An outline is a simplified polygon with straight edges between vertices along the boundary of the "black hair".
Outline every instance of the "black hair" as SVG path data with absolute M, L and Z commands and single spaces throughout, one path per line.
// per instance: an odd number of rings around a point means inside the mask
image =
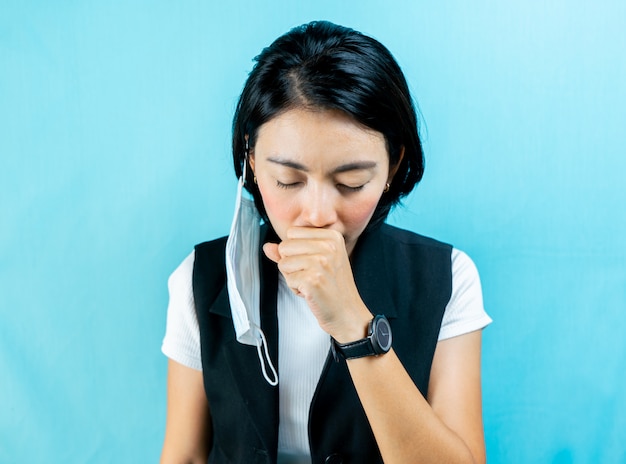
M 249 75 L 237 105 L 234 117 L 232 145 L 234 166 L 237 177 L 241 176 L 247 155 L 247 146 L 253 149 L 260 126 L 283 112 L 296 108 L 329 109 L 340 110 L 360 124 L 383 134 L 387 147 L 390 169 L 397 164 L 403 149 L 404 153 L 388 191 L 382 195 L 368 227 L 384 221 L 392 207 L 411 191 L 422 178 L 424 167 L 423 151 L 418 131 L 418 121 L 406 80 L 398 64 L 387 48 L 376 40 L 357 31 L 325 21 L 316 21 L 296 27 L 277 39 L 255 58 L 256 63 Z M 257 208 L 267 222 L 267 217 L 258 188 L 252 181 L 253 175 L 248 166 L 246 187 L 254 197 Z

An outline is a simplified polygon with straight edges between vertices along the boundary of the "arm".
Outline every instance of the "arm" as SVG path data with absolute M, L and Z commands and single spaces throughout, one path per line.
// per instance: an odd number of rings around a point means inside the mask
M 382 356 L 354 359 L 347 361 L 358 394 L 371 425 L 385 463 L 428 462 L 450 462 L 485 463 L 485 457 L 481 404 L 480 373 L 480 356 L 481 332 L 477 331 L 438 343 L 433 361 L 427 402 L 415 386 L 393 351 Z
M 168 363 L 167 392 L 167 413 L 165 437 L 161 457 L 160 464 L 187 464 L 206 463 L 210 448 L 211 434 L 211 424 L 209 407 L 204 388 L 202 372 L 185 366 L 170 359 Z
M 385 463 L 429 462 L 482 463 L 485 458 L 481 412 L 480 371 L 481 332 L 473 332 L 438 343 L 432 363 L 428 399 L 424 397 L 413 382 L 393 350 L 382 356 L 348 360 L 348 367 L 358 394 L 371 426 Z M 372 315 L 358 294 L 342 236 L 333 230 L 294 227 L 288 230 L 287 239 L 279 244 L 265 244 L 264 251 L 269 258 L 276 262 L 291 289 L 306 300 L 322 329 L 342 344 L 363 338 Z

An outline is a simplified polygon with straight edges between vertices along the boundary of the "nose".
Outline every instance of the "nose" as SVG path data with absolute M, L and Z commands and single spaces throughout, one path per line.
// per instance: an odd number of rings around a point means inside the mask
M 323 186 L 312 186 L 304 199 L 301 214 L 301 219 L 304 226 L 321 228 L 333 225 L 337 220 L 337 212 L 333 192 Z

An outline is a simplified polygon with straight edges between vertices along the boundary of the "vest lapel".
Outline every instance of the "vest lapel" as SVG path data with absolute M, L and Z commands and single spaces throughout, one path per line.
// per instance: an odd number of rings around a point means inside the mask
M 231 330 L 233 334 L 232 338 L 223 347 L 229 370 L 235 383 L 236 388 L 247 409 L 259 437 L 272 461 L 272 456 L 276 457 L 278 442 L 278 430 L 276 426 L 279 422 L 278 407 L 278 387 L 270 386 L 263 376 L 256 346 L 245 345 L 237 342 L 232 325 L 232 319 L 227 288 L 225 284 L 210 308 L 210 312 L 228 318 L 227 330 Z M 278 371 L 278 326 L 276 306 L 277 289 L 278 281 L 276 265 L 264 256 L 261 249 L 260 263 L 261 269 L 261 293 L 260 297 L 261 311 L 261 326 L 267 341 L 270 357 L 274 366 Z M 266 365 L 267 372 L 271 376 L 270 368 Z
M 383 314 L 388 318 L 396 318 L 396 309 L 391 291 L 393 286 L 389 280 L 392 273 L 388 271 L 383 242 L 380 238 L 381 229 L 378 227 L 361 235 L 352 255 L 352 264 L 353 274 L 358 291 L 365 304 L 374 315 Z

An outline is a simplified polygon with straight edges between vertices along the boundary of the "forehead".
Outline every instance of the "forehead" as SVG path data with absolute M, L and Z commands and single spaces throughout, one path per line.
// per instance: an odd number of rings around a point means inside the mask
M 388 154 L 383 134 L 361 125 L 348 115 L 338 110 L 317 110 L 298 108 L 284 112 L 273 118 L 259 128 L 253 154 L 259 157 L 275 157 L 288 158 L 308 165 L 319 161 L 339 163 L 362 161 L 388 162 Z

